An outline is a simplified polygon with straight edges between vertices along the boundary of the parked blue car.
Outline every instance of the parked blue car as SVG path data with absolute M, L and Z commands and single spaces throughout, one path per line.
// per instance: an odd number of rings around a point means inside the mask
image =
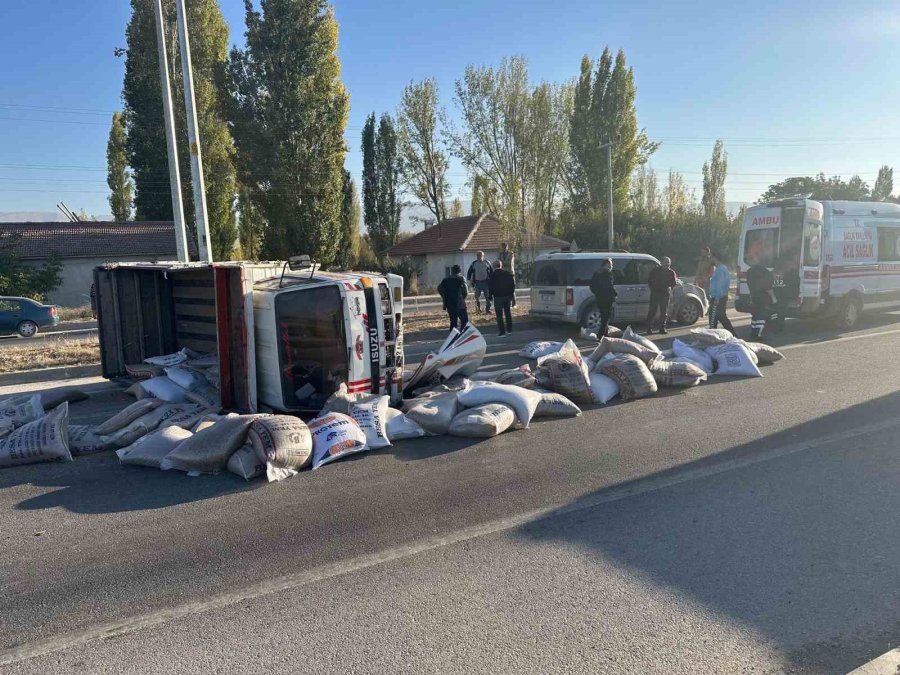
M 60 320 L 56 306 L 43 304 L 27 298 L 0 296 L 0 334 L 10 334 L 17 333 L 23 337 L 33 337 L 39 332 L 40 328 L 57 325 Z

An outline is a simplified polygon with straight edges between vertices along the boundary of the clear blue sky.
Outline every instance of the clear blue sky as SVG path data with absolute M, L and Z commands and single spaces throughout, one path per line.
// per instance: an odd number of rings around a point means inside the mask
M 631 0 L 627 2 L 510 0 L 486 2 L 336 0 L 344 81 L 351 95 L 347 166 L 359 179 L 359 131 L 368 112 L 394 111 L 402 87 L 411 80 L 435 75 L 451 114 L 453 84 L 468 63 L 495 64 L 505 55 L 524 54 L 529 60 L 532 79 L 562 81 L 575 76 L 582 54 L 598 55 L 605 45 L 624 48 L 637 77 L 639 121 L 653 138 L 664 141 L 651 163 L 662 175 L 671 168 L 684 172 L 690 185 L 699 188 L 701 167 L 715 138 L 724 138 L 729 155 L 728 200 L 753 201 L 771 183 L 793 174 L 858 172 L 871 184 L 880 164 L 898 164 L 900 149 L 900 5 L 894 0 L 802 0 L 737 3 L 706 0 L 677 4 L 662 0 Z M 110 112 L 119 108 L 123 61 L 112 52 L 123 45 L 129 7 L 127 0 L 31 0 L 0 3 L 2 75 L 0 79 L 0 211 L 52 211 L 59 200 L 94 213 L 108 213 L 105 188 L 105 149 Z M 219 0 L 236 44 L 243 41 L 243 0 Z M 455 192 L 467 197 L 465 172 L 457 164 L 451 177 Z

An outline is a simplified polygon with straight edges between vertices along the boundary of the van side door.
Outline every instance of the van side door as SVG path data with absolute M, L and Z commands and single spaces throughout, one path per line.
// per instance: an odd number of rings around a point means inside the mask
M 631 321 L 639 317 L 640 288 L 638 284 L 638 260 L 632 259 L 620 259 L 615 262 L 619 264 L 625 263 L 622 267 L 616 266 L 613 270 L 613 274 L 617 295 L 615 310 L 615 321 Z

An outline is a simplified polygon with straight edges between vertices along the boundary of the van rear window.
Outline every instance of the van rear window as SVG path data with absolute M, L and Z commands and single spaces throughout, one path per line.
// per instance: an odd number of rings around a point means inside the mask
M 553 260 L 535 261 L 533 277 L 534 279 L 533 284 L 537 286 L 565 286 L 565 275 L 562 261 Z
M 777 247 L 779 230 L 775 228 L 748 230 L 745 235 L 744 250 L 744 263 L 750 266 L 759 265 L 769 268 L 774 267 Z

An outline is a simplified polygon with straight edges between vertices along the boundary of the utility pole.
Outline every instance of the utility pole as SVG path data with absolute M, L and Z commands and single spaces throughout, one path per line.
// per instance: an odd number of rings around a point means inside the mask
M 194 89 L 189 41 L 184 0 L 175 0 L 177 29 L 182 66 L 186 115 L 191 162 L 191 168 L 199 257 L 201 262 L 212 262 L 209 228 L 198 124 L 196 115 Z
M 600 146 L 607 148 L 608 190 L 608 248 L 613 251 L 614 243 L 614 230 L 613 197 L 612 151 L 614 142 L 610 141 Z
M 154 0 L 154 6 L 163 108 L 172 205 L 176 244 L 177 257 L 180 262 L 189 262 L 181 188 L 173 114 L 165 35 L 165 27 L 162 4 L 162 0 Z

